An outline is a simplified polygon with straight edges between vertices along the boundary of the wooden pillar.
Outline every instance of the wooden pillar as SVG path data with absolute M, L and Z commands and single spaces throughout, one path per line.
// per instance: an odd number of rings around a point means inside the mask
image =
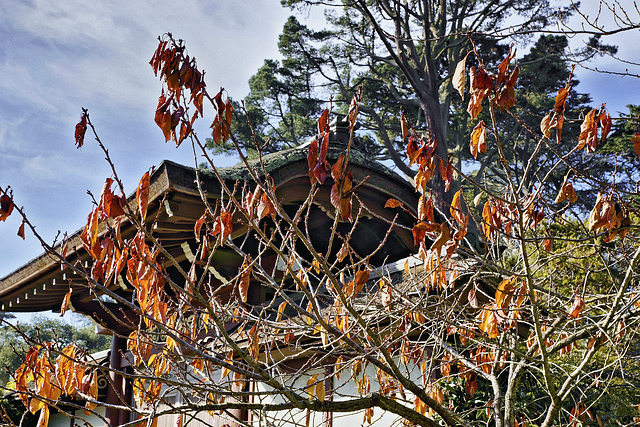
M 126 338 L 120 337 L 113 333 L 109 365 L 110 369 L 109 373 L 110 383 L 107 389 L 106 403 L 113 405 L 124 405 L 121 399 L 125 397 L 123 385 L 124 385 L 123 377 L 116 373 L 122 370 L 122 357 L 121 352 L 125 351 L 127 342 Z M 107 423 L 105 427 L 120 427 L 123 416 L 120 410 L 115 408 L 107 407 L 106 409 L 105 416 Z

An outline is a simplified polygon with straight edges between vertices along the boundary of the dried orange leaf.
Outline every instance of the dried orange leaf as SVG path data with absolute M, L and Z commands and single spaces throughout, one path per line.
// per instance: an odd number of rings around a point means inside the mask
M 144 221 L 146 217 L 148 206 L 150 180 L 149 173 L 147 170 L 141 179 L 137 188 L 136 194 L 136 198 L 140 213 L 142 221 Z
M 471 154 L 477 159 L 478 152 L 482 153 L 486 152 L 486 128 L 485 124 L 482 119 L 474 128 L 471 136 L 470 145 Z
M 25 240 L 25 221 L 23 220 L 20 225 L 17 234 L 18 236 Z
M 72 293 L 72 289 L 70 285 L 69 287 L 69 291 L 66 293 L 61 306 L 61 317 L 64 316 L 65 312 L 68 310 Z
M 571 318 L 576 318 L 580 317 L 581 313 L 585 306 L 585 304 L 584 297 L 577 295 L 576 296 L 568 314 Z

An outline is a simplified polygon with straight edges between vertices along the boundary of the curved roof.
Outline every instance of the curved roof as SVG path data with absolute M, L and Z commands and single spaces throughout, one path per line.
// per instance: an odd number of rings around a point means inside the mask
M 183 260 L 189 259 L 189 247 L 194 241 L 194 223 L 205 210 L 195 179 L 199 174 L 202 191 L 213 201 L 221 197 L 221 185 L 212 170 L 198 170 L 164 160 L 151 176 L 150 182 L 148 222 L 156 218 L 154 234 L 171 254 Z M 355 185 L 362 182 L 356 191 L 354 213 L 362 202 L 364 218 L 357 224 L 361 231 L 354 241 L 365 251 L 388 230 L 388 225 L 382 227 L 376 219 L 385 218 L 388 222 L 395 217 L 399 223 L 406 223 L 407 227 L 396 227 L 390 238 L 387 251 L 381 253 L 380 259 L 398 258 L 400 252 L 406 256 L 409 248 L 414 249 L 411 231 L 412 216 L 402 209 L 384 209 L 384 203 L 391 197 L 400 200 L 411 212 L 417 205 L 417 196 L 412 186 L 397 174 L 378 162 L 369 160 L 366 154 L 352 149 L 349 154 L 349 165 Z M 105 305 L 97 303 L 82 277 L 70 273 L 70 269 L 62 270 L 58 261 L 46 252 L 0 280 L 0 310 L 13 312 L 58 311 L 71 282 L 74 283 L 72 300 L 75 310 L 103 318 Z M 264 156 L 261 162 L 253 161 L 250 167 L 259 173 L 258 180 L 268 175 L 274 184 L 278 198 L 283 201 L 285 208 L 295 209 L 308 196 L 310 187 L 306 148 L 300 147 Z M 331 208 L 329 193 L 333 182 L 329 177 L 318 193 L 315 203 L 318 209 L 310 227 L 312 236 L 316 230 L 320 238 Z M 254 181 L 245 164 L 216 171 L 227 184 L 251 185 Z M 83 248 L 79 230 L 70 237 L 67 261 L 88 267 L 89 256 Z M 343 151 L 340 147 L 328 149 L 327 159 L 334 162 Z M 130 223 L 122 224 L 123 237 L 132 236 L 135 232 Z M 235 267 L 220 247 L 220 265 L 230 264 Z M 121 278 L 112 286 L 126 290 L 127 286 Z M 128 198 L 129 207 L 135 208 L 135 193 Z M 101 233 L 107 232 L 103 223 Z

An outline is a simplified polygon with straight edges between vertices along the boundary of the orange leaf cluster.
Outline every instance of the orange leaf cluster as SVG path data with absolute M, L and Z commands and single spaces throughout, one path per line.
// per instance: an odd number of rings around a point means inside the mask
M 485 305 L 478 315 L 478 329 L 490 338 L 498 338 L 500 328 L 507 330 L 516 326 L 516 322 L 520 315 L 520 308 L 527 297 L 527 288 L 525 283 L 512 276 L 511 278 L 502 280 L 496 291 L 494 303 Z
M 606 138 L 611 129 L 612 123 L 611 117 L 603 106 L 600 110 L 592 109 L 585 117 L 581 126 L 581 131 L 578 144 L 578 149 L 586 148 L 588 152 L 593 153 L 597 148 L 599 142 L 603 142 Z M 600 139 L 598 135 L 600 129 Z
M 570 89 L 570 82 L 567 82 L 566 86 L 560 89 L 556 95 L 553 113 L 549 113 L 541 120 L 540 128 L 543 135 L 548 139 L 551 135 L 550 130 L 554 128 L 556 129 L 556 137 L 557 143 L 560 143 L 563 125 L 565 118 L 565 110 L 566 102 Z
M 605 241 L 608 242 L 614 239 L 618 236 L 622 238 L 628 233 L 631 222 L 629 215 L 628 208 L 620 202 L 615 201 L 612 194 L 606 195 L 599 193 L 594 207 L 590 213 L 588 224 L 589 230 L 596 233 L 604 230 L 606 233 Z
M 244 194 L 242 206 L 248 219 L 252 220 L 256 219 L 261 220 L 267 216 L 271 216 L 274 220 L 277 213 L 275 208 L 268 195 L 263 191 L 262 187 L 257 186 L 255 192 L 248 191 Z M 266 185 L 270 190 L 271 194 L 275 194 L 275 189 L 272 182 L 267 182 Z
M 425 193 L 427 184 L 433 176 L 438 165 L 436 162 L 441 161 L 434 156 L 437 145 L 437 140 L 428 132 L 425 139 L 425 134 L 419 134 L 413 130 L 407 141 L 406 151 L 410 166 L 414 163 L 418 165 L 418 170 L 415 177 L 415 187 L 421 194 Z M 402 121 L 406 123 L 406 118 L 402 114 Z M 445 176 L 450 173 L 447 169 Z M 451 168 L 450 164 L 446 169 Z
M 220 145 L 228 140 L 231 134 L 230 129 L 233 117 L 233 107 L 230 99 L 228 96 L 224 100 L 224 91 L 221 89 L 219 93 L 213 98 L 213 104 L 216 111 L 216 115 L 210 127 L 212 130 L 212 138 L 216 145 Z
M 53 348 L 52 343 L 45 342 L 28 350 L 25 360 L 15 372 L 13 376 L 15 381 L 16 391 L 29 411 L 34 414 L 41 411 L 37 426 L 44 427 L 48 426 L 49 412 L 49 405 L 57 404 L 60 397 L 64 395 L 71 397 L 88 397 L 94 400 L 98 398 L 97 371 L 86 371 L 86 365 L 83 361 L 85 356 L 81 352 L 74 344 L 69 345 L 60 352 L 54 363 L 50 362 Z M 86 410 L 92 410 L 96 407 L 95 403 L 87 402 L 85 406 Z
M 492 102 L 501 109 L 508 109 L 514 106 L 516 102 L 514 88 L 518 77 L 519 67 L 516 65 L 514 69 L 509 72 L 509 65 L 514 58 L 516 53 L 515 49 L 511 49 L 510 53 L 503 60 L 498 67 L 497 74 L 493 74 L 488 72 L 483 64 L 477 66 L 472 66 L 469 72 L 470 80 L 470 93 L 471 97 L 466 111 L 475 119 L 482 110 L 482 103 L 488 96 L 492 95 Z M 464 98 L 465 80 L 466 56 L 457 64 L 453 78 L 453 83 L 454 87 Z
M 482 229 L 484 237 L 488 240 L 494 240 L 500 232 L 504 233 L 506 237 L 510 237 L 513 225 L 517 222 L 518 216 L 518 211 L 514 206 L 502 200 L 490 197 L 484 206 L 482 214 Z M 538 192 L 533 192 L 523 199 L 520 204 L 524 207 L 523 221 L 525 226 L 535 228 L 545 217 L 545 212 L 536 201 L 539 196 Z
M 594 421 L 594 418 L 590 410 L 588 410 L 585 404 L 581 400 L 577 405 L 572 408 L 570 412 L 569 423 L 570 427 L 580 426 L 584 425 L 588 417 L 592 421 Z
M 191 133 L 193 124 L 196 119 L 203 114 L 203 102 L 206 91 L 206 85 L 203 78 L 205 73 L 198 71 L 195 58 L 190 58 L 182 41 L 176 41 L 169 33 L 159 40 L 159 44 L 150 62 L 156 76 L 165 82 L 168 94 L 168 98 L 163 90 L 158 103 L 155 116 L 155 121 L 162 130 L 166 141 L 173 140 L 179 146 Z M 184 89 L 191 91 L 188 102 L 194 105 L 195 111 L 189 121 L 185 116 L 186 110 L 178 104 Z M 179 137 L 176 133 L 177 124 L 181 124 Z

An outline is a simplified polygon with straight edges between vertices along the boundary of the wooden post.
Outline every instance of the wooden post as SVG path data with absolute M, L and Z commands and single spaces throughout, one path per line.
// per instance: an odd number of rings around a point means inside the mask
M 123 377 L 116 372 L 121 370 L 122 360 L 121 351 L 125 351 L 127 342 L 126 338 L 120 337 L 115 334 L 112 337 L 112 342 L 109 365 L 110 369 L 109 375 L 110 383 L 107 389 L 106 403 L 112 405 L 123 405 L 122 399 L 125 395 L 123 392 Z M 105 413 L 105 417 L 107 421 L 106 427 L 119 427 L 121 424 L 121 410 L 107 406 Z

